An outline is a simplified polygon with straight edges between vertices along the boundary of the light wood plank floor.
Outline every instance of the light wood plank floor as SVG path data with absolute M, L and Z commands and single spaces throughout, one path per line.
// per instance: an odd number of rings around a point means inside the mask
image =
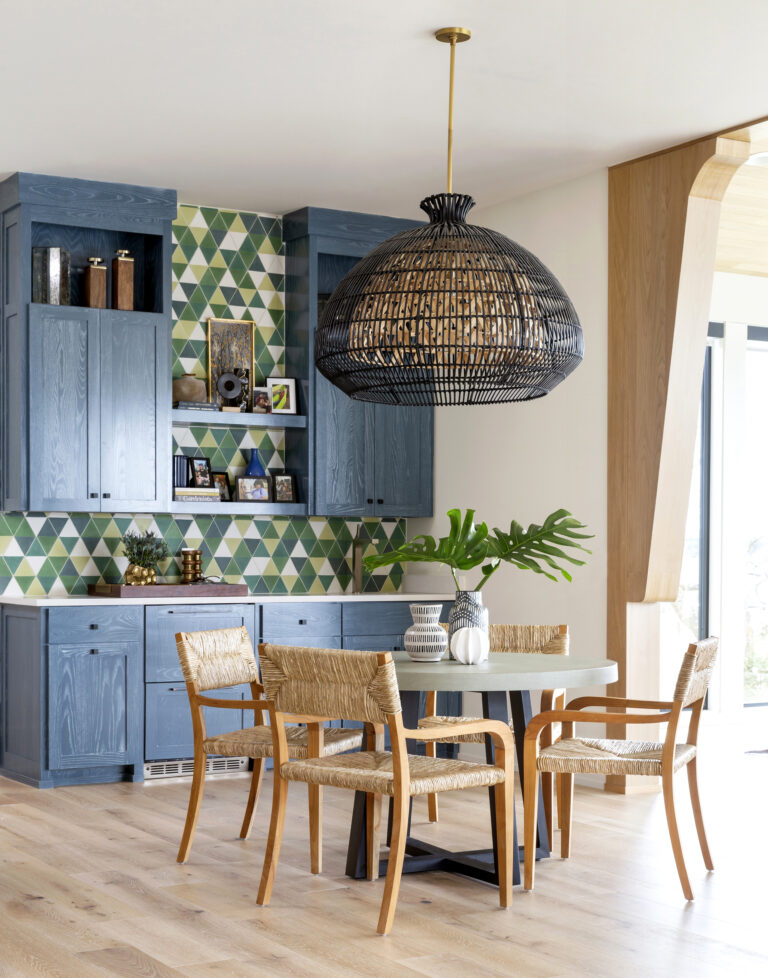
M 438 873 L 404 877 L 392 936 L 383 939 L 374 933 L 383 884 L 349 881 L 343 872 L 352 794 L 325 790 L 325 874 L 310 876 L 305 789 L 292 784 L 285 845 L 270 908 L 256 908 L 255 896 L 268 824 L 271 782 L 266 783 L 251 839 L 244 844 L 236 839 L 249 785 L 245 777 L 210 779 L 189 864 L 174 863 L 189 787 L 184 781 L 36 790 L 0 779 L 0 978 L 23 976 L 144 976 L 204 978 L 344 978 L 363 975 L 378 978 L 591 978 L 767 976 L 768 968 L 765 882 L 768 871 L 765 818 L 768 807 L 768 754 L 746 754 L 736 746 L 720 762 L 714 754 L 701 766 L 702 796 L 716 871 L 708 876 L 701 861 L 687 804 L 685 779 L 680 780 L 681 831 L 697 901 L 686 906 L 677 880 L 659 795 L 620 797 L 585 788 L 576 789 L 573 858 L 540 862 L 533 894 L 516 887 L 512 909 L 500 911 L 495 890 L 469 880 Z M 457 848 L 487 845 L 488 809 L 483 791 L 441 796 L 441 823 L 428 826 L 424 799 L 414 808 L 414 833 Z

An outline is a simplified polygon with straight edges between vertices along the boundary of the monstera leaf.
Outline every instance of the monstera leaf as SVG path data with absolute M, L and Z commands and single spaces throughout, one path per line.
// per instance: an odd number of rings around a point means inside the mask
M 558 578 L 546 568 L 559 572 L 565 580 L 571 581 L 571 575 L 558 561 L 564 560 L 577 566 L 586 563 L 565 551 L 564 547 L 590 553 L 579 541 L 592 536 L 579 532 L 586 527 L 563 508 L 556 511 L 546 518 L 543 524 L 531 524 L 527 530 L 513 520 L 508 533 L 496 528 L 490 536 L 486 523 L 474 524 L 475 510 L 468 510 L 463 518 L 459 509 L 452 509 L 447 513 L 450 523 L 450 533 L 436 541 L 433 536 L 421 535 L 395 549 L 363 558 L 368 571 L 395 563 L 424 562 L 439 563 L 449 566 L 458 590 L 456 571 L 467 571 L 482 565 L 482 578 L 475 589 L 479 590 L 503 562 L 544 575 L 553 581 Z

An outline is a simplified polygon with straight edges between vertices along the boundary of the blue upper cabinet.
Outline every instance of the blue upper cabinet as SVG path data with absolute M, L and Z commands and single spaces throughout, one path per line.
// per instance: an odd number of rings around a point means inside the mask
M 300 392 L 309 421 L 309 458 L 287 452 L 287 465 L 300 475 L 311 515 L 344 516 L 416 517 L 433 515 L 433 409 L 374 405 L 352 400 L 326 380 L 313 366 L 314 333 L 325 301 L 348 271 L 371 249 L 395 233 L 415 227 L 419 222 L 309 207 L 284 216 L 286 252 L 286 304 L 287 328 L 286 375 L 299 378 Z
M 0 501 L 4 510 L 159 511 L 168 508 L 170 487 L 171 224 L 176 214 L 176 191 L 18 173 L 0 184 L 0 390 L 3 426 L 0 442 Z M 85 307 L 83 270 L 92 255 L 105 259 L 108 275 L 107 304 L 111 306 L 111 261 L 116 249 L 128 248 L 134 260 L 134 310 L 93 309 Z M 62 307 L 32 302 L 32 248 L 63 247 L 71 254 L 70 304 Z

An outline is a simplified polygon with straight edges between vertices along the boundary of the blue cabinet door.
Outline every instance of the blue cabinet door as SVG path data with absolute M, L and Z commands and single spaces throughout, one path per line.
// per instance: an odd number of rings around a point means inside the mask
M 194 756 L 194 741 L 191 714 L 187 690 L 184 683 L 149 683 L 146 687 L 146 717 L 145 760 L 166 760 L 190 758 Z M 241 729 L 253 724 L 253 711 L 233 710 L 206 708 L 204 712 L 207 736 L 212 736 Z M 205 692 L 209 697 L 235 700 L 250 699 L 250 687 L 240 686 Z
M 431 516 L 433 512 L 433 433 L 434 413 L 432 408 L 402 407 L 376 404 L 374 408 L 374 436 L 373 445 L 374 461 L 375 515 L 382 517 L 408 517 Z
M 205 631 L 246 626 L 255 652 L 256 645 L 254 627 L 255 613 L 259 606 L 249 605 L 177 605 L 173 606 L 147 606 L 146 611 L 145 638 L 146 652 L 145 678 L 147 682 L 167 682 L 183 684 L 183 677 L 176 648 L 175 636 L 177 632 Z
M 100 507 L 100 392 L 98 311 L 32 304 L 29 308 L 30 335 L 29 412 L 29 509 L 41 511 L 98 511 Z
M 48 646 L 48 767 L 52 770 L 141 763 L 142 700 L 141 695 L 141 646 L 135 642 L 94 646 Z
M 316 371 L 315 382 L 315 497 L 314 514 L 328 516 L 365 516 L 374 514 L 373 467 L 373 411 L 371 406 L 351 399 Z
M 169 368 L 168 353 L 167 316 L 101 311 L 100 373 L 101 380 L 101 510 L 122 512 L 157 511 L 167 506 L 170 489 L 169 462 L 171 452 L 169 398 L 161 398 Z

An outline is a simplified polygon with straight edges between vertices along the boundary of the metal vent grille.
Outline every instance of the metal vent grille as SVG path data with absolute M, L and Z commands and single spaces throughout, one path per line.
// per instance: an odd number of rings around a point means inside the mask
M 186 759 L 149 762 L 144 764 L 144 779 L 153 779 L 183 777 L 191 777 L 193 773 L 193 759 Z M 248 757 L 208 757 L 206 767 L 206 774 L 217 774 L 241 772 L 248 770 Z

